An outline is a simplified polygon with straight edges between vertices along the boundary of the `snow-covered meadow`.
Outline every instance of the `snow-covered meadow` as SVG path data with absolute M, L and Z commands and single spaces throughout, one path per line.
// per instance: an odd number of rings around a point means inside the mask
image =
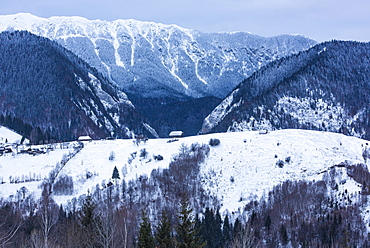
M 363 149 L 368 145 L 368 141 L 335 133 L 299 130 L 280 130 L 261 135 L 258 131 L 230 133 L 220 133 L 180 138 L 176 142 L 167 142 L 171 139 L 152 139 L 136 144 L 134 140 L 104 140 L 84 142 L 84 148 L 66 163 L 58 176 L 65 174 L 72 177 L 74 182 L 73 194 L 68 196 L 54 196 L 55 200 L 62 204 L 73 198 L 94 190 L 97 184 L 105 186 L 111 179 L 114 167 L 118 168 L 121 179 L 130 180 L 144 174 L 150 176 L 151 170 L 159 168 L 167 168 L 173 156 L 177 154 L 182 145 L 190 145 L 194 143 L 208 144 L 210 139 L 220 139 L 220 145 L 211 147 L 210 155 L 201 166 L 202 183 L 207 192 L 217 197 L 220 201 L 222 206 L 221 211 L 234 212 L 241 208 L 251 200 L 258 200 L 276 185 L 287 180 L 320 180 L 329 168 L 346 161 L 352 164 L 365 163 L 362 155 Z M 7 198 L 13 194 L 14 198 L 21 187 L 27 187 L 28 193 L 34 193 L 37 197 L 42 190 L 38 187 L 42 181 L 11 183 L 9 178 L 31 176 L 36 175 L 36 178 L 44 179 L 55 166 L 59 162 L 68 154 L 73 151 L 75 143 L 69 143 L 69 146 L 62 144 L 55 145 L 53 150 L 46 153 L 33 156 L 26 154 L 6 154 L 0 157 L 0 175 L 4 182 L 0 187 L 0 196 Z M 357 192 L 361 190 L 360 186 L 347 176 L 347 183 L 340 187 L 351 192 Z M 154 160 L 156 155 L 161 155 L 163 160 Z M 87 179 L 86 174 L 92 176 Z M 146 157 L 141 156 L 145 153 Z

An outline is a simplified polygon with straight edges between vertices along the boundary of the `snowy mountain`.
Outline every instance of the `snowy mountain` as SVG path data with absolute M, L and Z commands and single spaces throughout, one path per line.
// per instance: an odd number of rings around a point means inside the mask
M 0 67 L 2 71 L 0 78 L 0 101 L 1 105 L 0 114 L 0 123 L 16 131 L 30 139 L 32 143 L 37 143 L 52 140 L 62 141 L 67 140 L 75 140 L 81 135 L 89 135 L 93 138 L 103 138 L 111 136 L 130 137 L 136 132 L 143 133 L 146 129 L 134 107 L 125 94 L 84 61 L 55 42 L 45 38 L 37 36 L 26 31 L 4 32 L 0 34 Z
M 370 71 L 368 66 L 370 62 L 370 43 L 332 41 L 317 45 L 306 51 L 275 61 L 264 67 L 242 83 L 221 103 L 211 113 L 204 121 L 202 128 L 203 133 L 224 131 L 261 130 L 272 130 L 288 128 L 295 128 L 319 130 L 343 133 L 349 135 L 370 139 L 369 119 Z
M 92 21 L 79 17 L 52 17 L 48 19 L 41 18 L 28 14 L 17 14 L 15 15 L 0 16 L 0 31 L 11 30 L 27 30 L 33 33 L 56 41 L 79 56 L 104 75 L 119 85 L 126 93 L 141 97 L 160 97 L 183 98 L 184 96 L 199 97 L 212 95 L 218 97 L 224 97 L 241 81 L 266 64 L 281 57 L 307 49 L 315 44 L 313 40 L 300 36 L 284 35 L 268 38 L 241 32 L 231 33 L 203 33 L 193 30 L 189 30 L 173 25 L 166 25 L 149 22 L 143 22 L 132 20 L 119 20 L 111 22 L 96 20 Z

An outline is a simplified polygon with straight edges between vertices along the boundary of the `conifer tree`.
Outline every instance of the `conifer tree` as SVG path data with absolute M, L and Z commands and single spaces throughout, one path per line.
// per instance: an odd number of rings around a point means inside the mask
M 227 214 L 224 220 L 222 232 L 223 239 L 223 243 L 226 244 L 227 247 L 230 243 L 232 239 L 232 225 L 229 220 L 229 216 Z
M 115 166 L 113 171 L 112 178 L 113 179 L 120 179 L 119 173 L 117 167 Z
M 97 233 L 96 227 L 99 222 L 99 216 L 96 215 L 95 212 L 96 205 L 93 200 L 89 192 L 84 202 L 79 215 L 79 220 L 81 224 L 81 242 L 86 244 L 87 247 L 93 247 L 96 245 Z
M 87 227 L 93 224 L 94 218 L 95 218 L 94 213 L 95 207 L 96 209 L 96 205 L 93 201 L 89 193 L 85 200 L 81 209 L 81 213 L 79 217 L 79 219 L 81 223 L 82 226 Z
M 138 248 L 154 248 L 155 246 L 154 238 L 152 234 L 152 232 L 151 225 L 147 216 L 143 213 L 142 217 L 142 221 L 140 225 L 139 235 L 137 244 Z
M 215 237 L 216 241 L 217 239 L 216 246 L 219 247 L 221 246 L 223 241 L 222 232 L 222 226 L 223 222 L 221 216 L 219 212 L 219 210 L 218 209 L 215 215 L 215 222 L 214 227 Z
M 203 239 L 207 241 L 207 247 L 212 248 L 217 248 L 222 246 L 222 220 L 218 210 L 215 215 L 212 209 L 211 211 L 207 206 L 202 223 L 201 228 L 201 232 Z
M 157 244 L 159 248 L 169 248 L 174 247 L 174 242 L 172 234 L 171 225 L 170 221 L 166 212 L 164 210 L 162 213 L 162 217 L 157 230 L 156 238 Z
M 232 233 L 234 235 L 232 235 L 234 239 L 237 235 L 239 235 L 242 230 L 242 225 L 238 217 L 235 221 Z
M 180 211 L 178 215 L 179 223 L 177 229 L 177 237 L 179 244 L 178 248 L 202 248 L 206 246 L 206 242 L 205 241 L 204 243 L 198 235 L 198 231 L 195 225 L 194 217 L 192 215 L 192 210 L 189 206 L 187 200 L 182 200 L 180 208 Z
M 281 230 L 279 230 L 281 242 L 283 245 L 287 245 L 288 241 L 288 236 L 287 231 L 284 225 L 282 223 L 280 229 Z

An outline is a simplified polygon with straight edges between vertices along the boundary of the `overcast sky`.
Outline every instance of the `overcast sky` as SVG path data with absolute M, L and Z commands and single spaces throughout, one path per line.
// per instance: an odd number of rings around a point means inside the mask
M 59 16 L 81 16 L 90 19 L 98 19 L 112 21 L 118 19 L 132 19 L 157 22 L 167 24 L 176 24 L 182 27 L 199 30 L 205 32 L 232 31 L 245 31 L 264 36 L 272 36 L 282 34 L 301 34 L 320 42 L 333 39 L 366 41 L 370 41 L 370 0 L 161 0 L 157 1 L 153 0 L 1 0 L 0 14 L 12 14 L 24 12 L 42 17 Z

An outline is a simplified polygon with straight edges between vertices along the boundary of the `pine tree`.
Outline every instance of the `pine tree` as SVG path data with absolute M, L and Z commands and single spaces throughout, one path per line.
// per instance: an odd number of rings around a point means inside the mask
M 227 214 L 224 220 L 222 232 L 223 242 L 224 246 L 227 247 L 230 243 L 232 239 L 232 224 L 230 223 L 228 215 Z
M 207 242 L 207 247 L 212 248 L 217 248 L 222 246 L 222 229 L 221 231 L 222 221 L 219 212 L 215 213 L 214 215 L 213 211 L 208 208 L 206 208 L 202 222 L 202 226 L 201 233 L 202 231 L 202 236 Z
M 157 243 L 159 248 L 169 248 L 174 247 L 174 241 L 172 235 L 171 224 L 167 214 L 164 210 L 162 213 L 162 217 L 157 230 L 156 239 Z
M 266 227 L 269 232 L 270 230 L 270 229 L 272 222 L 270 215 L 267 215 L 264 222 L 264 226 Z
M 82 226 L 87 227 L 88 227 L 94 224 L 93 223 L 95 216 L 94 211 L 96 207 L 96 205 L 93 201 L 89 193 L 85 200 L 81 209 L 81 213 L 79 217 L 80 222 Z
M 219 211 L 218 209 L 215 215 L 215 222 L 214 226 L 215 234 L 215 239 L 217 240 L 216 245 L 217 247 L 221 247 L 223 243 L 222 230 L 222 226 L 223 222 Z
M 179 248 L 202 248 L 206 246 L 206 242 L 203 242 L 199 236 L 198 235 L 198 231 L 195 226 L 195 223 L 194 218 L 191 213 L 192 213 L 192 209 L 189 208 L 187 200 L 183 200 L 181 203 L 180 210 L 179 215 L 178 213 L 179 223 L 177 229 L 177 236 L 179 244 Z
M 235 239 L 235 237 L 241 233 L 242 229 L 242 225 L 239 218 L 237 218 L 234 223 L 234 225 L 232 233 L 233 238 Z
M 96 215 L 95 211 L 96 205 L 93 200 L 89 192 L 83 204 L 78 217 L 81 224 L 81 242 L 87 245 L 85 246 L 88 247 L 93 247 L 96 245 L 97 239 L 97 235 L 98 237 L 96 226 L 100 223 L 99 216 Z
M 115 166 L 113 171 L 112 178 L 113 179 L 120 179 L 119 173 L 117 167 Z
M 281 242 L 283 245 L 287 245 L 288 241 L 288 236 L 287 231 L 284 225 L 282 223 L 280 229 L 281 230 L 279 230 Z
M 140 224 L 140 228 L 139 233 L 137 246 L 139 247 L 137 248 L 154 248 L 155 246 L 154 238 L 152 234 L 152 232 L 151 225 L 147 216 L 143 213 L 142 218 L 142 223 Z

